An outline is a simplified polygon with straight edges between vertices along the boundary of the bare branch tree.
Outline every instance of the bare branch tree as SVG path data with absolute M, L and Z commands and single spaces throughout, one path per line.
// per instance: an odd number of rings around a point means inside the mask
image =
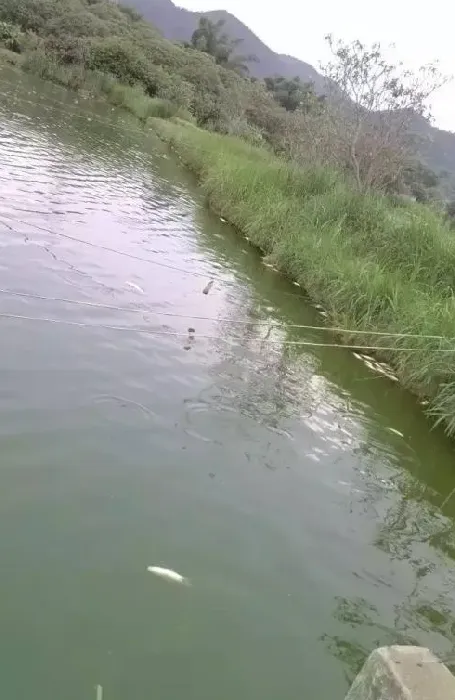
M 433 92 L 443 85 L 448 79 L 440 74 L 436 65 L 423 65 L 416 73 L 405 69 L 402 63 L 391 64 L 384 58 L 379 42 L 368 47 L 358 41 L 347 44 L 328 35 L 326 38 L 334 58 L 323 67 L 328 93 L 328 117 L 335 136 L 340 164 L 352 171 L 359 190 L 365 191 L 373 187 L 385 190 L 393 188 L 399 181 L 402 173 L 415 153 L 416 141 L 413 137 L 413 126 L 418 118 L 431 119 L 428 101 Z

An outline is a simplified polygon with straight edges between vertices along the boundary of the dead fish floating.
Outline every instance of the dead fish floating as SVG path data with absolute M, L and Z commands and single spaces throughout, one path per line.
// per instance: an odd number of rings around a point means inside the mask
M 404 434 L 400 431 L 392 427 L 388 427 L 387 429 L 392 433 L 402 438 L 404 438 Z
M 203 290 L 202 293 L 206 295 L 208 295 L 208 294 L 214 283 L 214 282 L 212 279 Z
M 125 284 L 125 286 L 127 286 L 134 290 L 140 292 L 138 293 L 144 294 L 144 290 L 138 285 L 133 282 L 127 281 Z
M 170 569 L 157 566 L 150 566 L 146 568 L 148 572 L 166 580 L 186 585 L 189 585 L 189 580 L 185 577 L 175 571 Z

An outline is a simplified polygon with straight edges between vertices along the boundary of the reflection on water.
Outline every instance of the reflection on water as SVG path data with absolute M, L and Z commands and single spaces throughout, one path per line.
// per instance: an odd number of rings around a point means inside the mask
M 423 643 L 442 655 L 451 654 L 455 633 L 453 590 L 455 483 L 452 445 L 437 431 L 432 431 L 415 400 L 349 350 L 293 345 L 297 341 L 331 343 L 329 332 L 295 327 L 321 325 L 321 316 L 298 290 L 262 263 L 256 252 L 222 221 L 208 213 L 191 176 L 181 170 L 158 141 L 106 105 L 75 103 L 75 96 L 26 78 L 3 73 L 0 100 L 0 311 L 2 328 L 0 397 L 1 559 L 2 630 L 3 688 L 5 696 L 41 700 L 65 695 L 66 700 L 87 697 L 100 682 L 108 700 L 156 698 L 212 698 L 341 697 L 365 657 L 375 646 L 392 643 Z M 149 565 L 171 567 L 191 579 L 193 586 L 181 588 L 145 574 Z M 14 297 L 6 289 L 30 295 Z

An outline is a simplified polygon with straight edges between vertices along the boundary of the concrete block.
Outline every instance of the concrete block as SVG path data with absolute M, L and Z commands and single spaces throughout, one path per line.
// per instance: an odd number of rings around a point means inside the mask
M 444 664 L 440 661 L 426 648 L 410 646 L 391 646 L 377 649 L 370 655 L 361 671 L 356 678 L 345 700 L 455 700 L 455 678 Z

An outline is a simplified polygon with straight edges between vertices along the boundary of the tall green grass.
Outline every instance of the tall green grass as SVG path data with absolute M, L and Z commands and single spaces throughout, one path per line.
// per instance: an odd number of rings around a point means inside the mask
M 448 225 L 434 209 L 414 203 L 397 203 L 375 194 L 361 195 L 335 172 L 318 168 L 304 170 L 278 159 L 264 149 L 254 147 L 236 138 L 217 135 L 184 124 L 154 120 L 153 125 L 159 135 L 172 146 L 186 164 L 198 175 L 213 209 L 233 224 L 266 254 L 278 268 L 305 288 L 313 300 L 325 306 L 331 324 L 368 332 L 364 335 L 346 335 L 345 341 L 386 348 L 378 353 L 393 366 L 402 383 L 421 397 L 430 398 L 429 412 L 437 422 L 443 422 L 448 434 L 455 435 L 455 239 Z M 395 336 L 402 333 L 417 334 L 412 339 Z M 373 331 L 381 331 L 391 336 L 375 336 Z M 422 336 L 442 336 L 444 340 L 428 338 Z
M 142 86 L 138 85 L 124 85 L 113 76 L 99 71 L 88 70 L 82 64 L 64 65 L 39 48 L 23 55 L 20 64 L 25 71 L 36 74 L 43 79 L 93 97 L 104 98 L 112 104 L 130 113 L 140 121 L 145 124 L 148 118 L 155 118 L 168 119 L 174 117 L 182 119 L 189 122 L 194 121 L 189 111 L 176 103 L 166 99 L 151 97 L 146 94 Z
M 174 117 L 187 118 L 189 121 L 192 117 L 183 109 L 176 104 L 164 99 L 148 97 L 140 86 L 126 86 L 112 79 L 112 84 L 108 86 L 106 78 L 110 76 L 104 76 L 104 86 L 101 92 L 106 95 L 110 103 L 131 113 L 142 122 L 146 122 L 148 118 L 155 118 L 168 119 Z

